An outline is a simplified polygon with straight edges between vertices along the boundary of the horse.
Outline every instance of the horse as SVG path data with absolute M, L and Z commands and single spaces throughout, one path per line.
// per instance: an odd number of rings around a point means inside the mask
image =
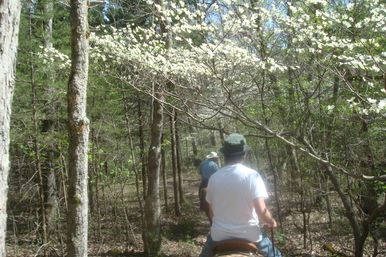
M 229 239 L 231 240 L 226 240 L 220 241 L 215 243 L 215 245 L 213 249 L 214 257 L 243 257 L 247 256 L 252 257 L 263 257 L 258 251 L 256 245 L 252 242 L 246 240 L 238 239 Z

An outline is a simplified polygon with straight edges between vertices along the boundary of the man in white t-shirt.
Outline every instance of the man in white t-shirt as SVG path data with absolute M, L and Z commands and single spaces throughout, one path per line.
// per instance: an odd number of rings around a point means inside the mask
M 212 223 L 210 233 L 199 257 L 209 257 L 213 256 L 212 249 L 216 241 L 232 239 L 244 239 L 255 243 L 261 254 L 267 257 L 281 257 L 281 253 L 277 249 L 273 249 L 273 245 L 269 238 L 263 235 L 260 229 L 259 224 L 272 228 L 277 226 L 276 222 L 267 208 L 265 204 L 268 194 L 264 183 L 258 172 L 243 165 L 242 163 L 246 152 L 249 148 L 246 143 L 245 137 L 240 134 L 234 133 L 227 137 L 221 149 L 225 160 L 225 166 L 212 175 L 209 181 L 206 198 L 209 205 L 210 217 Z

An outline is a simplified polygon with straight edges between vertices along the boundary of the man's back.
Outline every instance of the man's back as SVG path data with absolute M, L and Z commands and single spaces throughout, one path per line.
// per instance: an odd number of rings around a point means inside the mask
M 236 133 L 231 133 L 224 141 L 220 150 L 224 157 L 225 166 L 210 177 L 206 200 L 208 201 L 209 219 L 213 221 L 211 231 L 199 256 L 202 257 L 213 257 L 213 250 L 215 246 L 215 241 L 231 239 L 245 239 L 253 242 L 262 254 L 266 257 L 281 257 L 281 253 L 273 245 L 269 238 L 262 235 L 258 224 L 260 219 L 267 227 L 274 228 L 278 225 L 266 206 L 265 200 L 268 196 L 264 183 L 258 172 L 241 164 L 244 161 L 246 152 L 250 150 L 243 135 Z
M 257 241 L 261 239 L 261 234 L 258 228 L 259 221 L 253 205 L 253 200 L 258 197 L 268 198 L 265 186 L 260 176 L 256 171 L 240 164 L 227 165 L 214 174 L 209 181 L 207 197 L 206 198 L 212 208 L 213 214 L 213 222 L 211 232 L 213 240 L 218 241 L 233 238 L 243 238 L 252 241 Z
M 200 173 L 202 181 L 206 181 L 206 183 L 209 179 L 219 168 L 216 162 L 212 159 L 205 159 L 200 165 Z

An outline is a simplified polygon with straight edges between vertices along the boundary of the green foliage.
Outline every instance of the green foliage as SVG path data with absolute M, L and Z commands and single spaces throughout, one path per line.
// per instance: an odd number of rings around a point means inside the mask
M 74 195 L 72 200 L 73 200 L 76 206 L 80 206 L 81 204 L 81 199 L 79 195 Z
M 201 6 L 194 0 L 182 1 L 188 5 L 184 9 L 180 2 L 166 1 L 167 12 L 149 1 L 133 1 L 111 0 L 107 9 L 104 5 L 92 6 L 89 10 L 90 31 L 95 34 L 90 43 L 91 49 L 87 112 L 91 122 L 89 162 L 92 168 L 98 172 L 91 177 L 92 186 L 98 177 L 103 186 L 112 186 L 134 180 L 133 163 L 140 167 L 140 144 L 139 121 L 144 125 L 145 150 L 147 146 L 151 116 L 151 104 L 155 84 L 165 85 L 166 110 L 170 111 L 173 105 L 178 111 L 183 139 L 190 135 L 186 124 L 197 126 L 195 137 L 199 147 L 199 157 L 203 157 L 211 150 L 218 151 L 219 146 L 211 146 L 208 131 L 201 128 L 222 128 L 227 133 L 237 131 L 246 134 L 256 156 L 250 157 L 270 180 L 273 167 L 280 173 L 280 187 L 295 185 L 294 194 L 298 197 L 300 192 L 306 197 L 312 197 L 314 190 L 332 191 L 323 166 L 298 150 L 296 167 L 289 146 L 273 137 L 264 138 L 270 134 L 279 135 L 308 152 L 347 170 L 354 175 L 385 175 L 385 121 L 384 56 L 386 40 L 382 28 L 384 14 L 379 1 L 362 0 L 354 5 L 345 1 L 321 1 L 317 4 L 306 1 L 292 1 L 292 8 L 287 9 L 289 1 L 252 1 L 253 7 L 249 1 L 213 1 L 212 6 Z M 44 48 L 44 23 L 51 14 L 43 12 L 41 6 L 34 9 L 30 25 L 28 8 L 24 7 L 21 22 L 16 84 L 13 106 L 11 152 L 14 160 L 27 160 L 13 163 L 22 171 L 34 170 L 34 141 L 35 137 L 42 153 L 53 144 L 56 150 L 55 167 L 63 167 L 67 155 L 66 108 L 66 92 L 69 67 L 70 45 L 69 11 L 66 5 L 55 1 L 53 15 L 53 49 Z M 197 219 L 188 215 L 165 231 L 165 237 L 190 242 L 199 232 Z M 363 182 L 352 179 L 334 170 L 342 191 L 356 199 L 363 193 Z M 343 211 L 333 213 L 340 217 L 334 220 L 333 233 L 347 233 L 351 231 L 334 231 L 348 225 Z M 36 89 L 36 115 L 39 131 L 35 131 L 32 119 L 32 81 Z M 378 201 L 383 197 L 386 187 L 384 182 L 376 182 L 371 185 Z M 170 22 L 167 35 L 173 44 L 166 50 L 165 35 L 161 34 L 160 22 Z M 49 119 L 55 120 L 55 129 L 50 133 L 42 132 L 43 122 Z M 165 119 L 163 148 L 169 152 L 171 142 L 166 128 L 169 121 Z M 281 246 L 286 243 L 286 235 L 277 232 L 275 236 Z M 182 207 L 188 212 L 195 212 L 193 204 L 189 202 Z M 138 117 L 138 99 L 142 100 L 142 118 Z M 47 107 L 52 107 L 55 117 L 47 117 Z M 133 140 L 133 150 L 129 147 L 128 129 Z M 267 144 L 270 148 L 271 165 L 268 160 Z
M 282 247 L 286 244 L 287 238 L 287 236 L 283 233 L 282 233 L 279 231 L 275 230 L 274 232 L 274 236 L 275 242 L 279 243 L 278 244 L 278 247 Z

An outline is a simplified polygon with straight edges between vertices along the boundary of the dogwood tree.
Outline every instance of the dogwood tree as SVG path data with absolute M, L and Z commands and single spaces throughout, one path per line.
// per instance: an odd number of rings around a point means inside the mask
M 313 0 L 301 1 L 243 1 L 217 0 L 189 5 L 184 1 L 167 1 L 162 5 L 150 0 L 140 2 L 150 10 L 144 17 L 143 27 L 129 22 L 126 27 L 100 26 L 91 33 L 91 59 L 93 66 L 101 76 L 117 79 L 122 83 L 156 98 L 152 84 L 169 82 L 173 85 L 173 91 L 166 87 L 164 105 L 170 105 L 201 125 L 215 127 L 219 119 L 225 120 L 225 130 L 257 131 L 250 135 L 277 139 L 278 144 L 284 144 L 315 161 L 314 165 L 325 173 L 340 196 L 355 237 L 355 254 L 360 257 L 371 226 L 379 215 L 385 211 L 385 203 L 378 199 L 385 196 L 373 185 L 384 186 L 385 175 L 382 169 L 384 145 L 378 142 L 384 133 L 386 106 L 384 37 L 386 16 L 384 4 L 379 1 L 365 0 L 358 2 Z M 351 190 L 338 181 L 340 174 L 368 189 L 359 192 L 358 208 L 353 207 L 344 191 Z M 171 48 L 165 44 L 165 35 L 174 42 Z M 166 24 L 167 36 L 163 33 L 159 25 Z M 55 60 L 59 54 L 47 54 L 48 58 Z M 372 203 L 371 211 L 365 203 Z

